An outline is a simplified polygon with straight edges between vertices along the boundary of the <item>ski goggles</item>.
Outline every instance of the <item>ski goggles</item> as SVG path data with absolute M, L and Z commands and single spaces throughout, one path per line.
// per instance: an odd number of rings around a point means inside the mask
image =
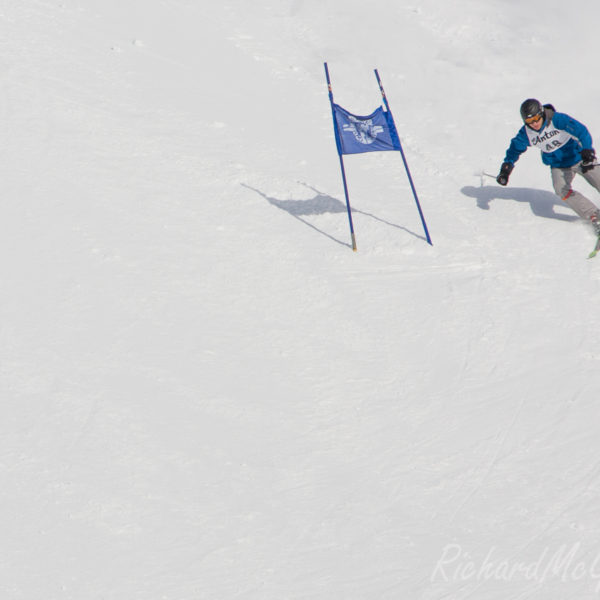
M 524 122 L 529 125 L 540 122 L 543 118 L 543 114 L 541 113 L 537 113 L 539 114 L 524 119 Z

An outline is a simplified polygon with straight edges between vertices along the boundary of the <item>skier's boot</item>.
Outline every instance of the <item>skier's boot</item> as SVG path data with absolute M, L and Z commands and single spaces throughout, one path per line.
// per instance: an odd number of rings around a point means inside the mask
M 596 235 L 600 238 L 600 210 L 599 210 L 590 217 L 590 219 Z

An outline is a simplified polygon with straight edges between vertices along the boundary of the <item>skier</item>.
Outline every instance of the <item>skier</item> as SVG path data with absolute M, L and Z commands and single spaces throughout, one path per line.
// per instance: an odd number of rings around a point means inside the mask
M 542 105 L 537 99 L 527 99 L 521 104 L 520 111 L 524 124 L 511 142 L 496 180 L 500 185 L 505 186 L 517 160 L 530 145 L 541 149 L 543 163 L 551 167 L 552 182 L 556 194 L 564 201 L 581 217 L 591 221 L 596 233 L 600 238 L 600 212 L 597 206 L 579 192 L 572 189 L 571 184 L 576 174 L 581 174 L 596 190 L 600 191 L 600 168 L 595 168 L 596 158 L 592 143 L 592 138 L 586 126 L 564 113 L 556 112 L 551 104 Z

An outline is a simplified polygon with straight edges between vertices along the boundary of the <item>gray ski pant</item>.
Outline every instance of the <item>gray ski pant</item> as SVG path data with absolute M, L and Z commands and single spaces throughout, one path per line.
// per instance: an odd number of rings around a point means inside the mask
M 592 215 L 598 211 L 598 207 L 582 194 L 572 189 L 571 184 L 577 174 L 581 175 L 590 185 L 600 192 L 600 166 L 595 167 L 584 174 L 581 169 L 581 162 L 569 168 L 562 168 L 552 167 L 551 172 L 554 189 L 556 194 L 565 202 L 582 218 L 589 219 Z

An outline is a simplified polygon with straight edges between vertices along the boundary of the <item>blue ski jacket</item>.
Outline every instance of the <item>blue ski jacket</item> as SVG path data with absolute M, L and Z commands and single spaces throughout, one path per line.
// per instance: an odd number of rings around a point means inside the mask
M 551 167 L 564 168 L 569 168 L 581 161 L 581 149 L 592 149 L 593 145 L 592 138 L 588 130 L 584 125 L 565 113 L 555 112 L 551 109 L 546 108 L 546 118 L 544 124 L 540 131 L 536 131 L 526 125 L 523 126 L 512 140 L 506 154 L 504 161 L 513 164 L 517 161 L 522 153 L 532 146 L 540 149 L 543 163 Z

